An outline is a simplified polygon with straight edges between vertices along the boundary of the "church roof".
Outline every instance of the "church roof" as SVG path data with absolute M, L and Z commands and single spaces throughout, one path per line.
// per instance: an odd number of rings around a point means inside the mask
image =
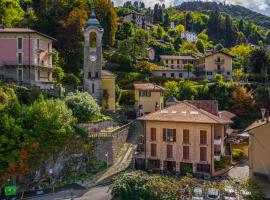
M 101 28 L 100 22 L 99 21 L 96 17 L 94 3 L 92 5 L 92 9 L 90 17 L 87 22 L 85 26 L 86 28 L 90 26 L 96 26 L 100 28 Z

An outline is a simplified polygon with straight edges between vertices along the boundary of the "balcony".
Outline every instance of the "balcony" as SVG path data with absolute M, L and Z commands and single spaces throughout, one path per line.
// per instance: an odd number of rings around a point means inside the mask
M 215 63 L 218 64 L 224 64 L 225 60 L 223 59 L 215 59 Z
M 39 48 L 36 49 L 36 52 L 39 54 L 45 51 L 45 50 L 39 47 Z
M 216 161 L 220 161 L 221 157 L 221 152 L 217 151 L 215 151 L 214 154 L 214 158 Z
M 222 145 L 222 141 L 221 137 L 217 137 L 219 138 L 214 138 L 214 145 Z

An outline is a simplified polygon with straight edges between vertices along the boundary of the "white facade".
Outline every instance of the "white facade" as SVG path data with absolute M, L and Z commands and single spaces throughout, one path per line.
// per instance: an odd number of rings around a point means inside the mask
M 131 21 L 131 22 L 135 21 L 135 25 L 138 27 L 142 28 L 143 24 L 145 20 L 145 16 L 143 14 L 135 13 L 131 13 L 129 14 L 124 17 L 124 21 Z
M 181 38 L 184 39 L 185 39 L 190 42 L 194 42 L 198 40 L 198 37 L 196 33 L 186 31 L 181 33 Z

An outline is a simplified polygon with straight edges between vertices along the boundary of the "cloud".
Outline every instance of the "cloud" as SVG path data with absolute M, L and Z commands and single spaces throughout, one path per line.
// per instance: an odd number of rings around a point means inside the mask
M 240 5 L 248 8 L 266 15 L 270 16 L 270 0 L 226 0 L 226 3 L 229 4 Z M 152 7 L 157 3 L 163 3 L 167 6 L 172 6 L 176 4 L 179 4 L 185 0 L 141 0 L 146 4 L 147 8 L 148 6 Z M 124 1 L 125 2 L 129 0 L 113 0 L 116 6 L 123 5 Z M 213 1 L 220 2 L 224 2 L 224 0 L 211 0 Z M 132 2 L 137 1 L 135 0 L 131 0 Z

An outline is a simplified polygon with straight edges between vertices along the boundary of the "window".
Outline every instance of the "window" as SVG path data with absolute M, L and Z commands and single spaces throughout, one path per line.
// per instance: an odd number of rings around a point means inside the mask
M 200 144 L 202 145 L 206 145 L 207 143 L 207 132 L 202 130 L 200 132 Z
M 183 146 L 183 159 L 185 160 L 189 160 L 189 146 Z
M 88 72 L 88 78 L 91 78 L 91 72 Z
M 180 65 L 177 65 L 177 68 L 180 68 Z
M 18 64 L 23 64 L 23 54 L 22 53 L 18 53 L 17 56 L 18 56 L 17 58 L 18 60 L 17 59 Z
M 219 65 L 217 65 L 217 69 L 220 70 L 221 70 L 221 66 Z
M 164 128 L 163 131 L 163 141 L 168 142 L 176 142 L 176 129 L 168 129 Z
M 183 143 L 185 144 L 189 144 L 190 143 L 189 134 L 189 130 L 185 129 L 183 131 Z
M 167 158 L 173 158 L 173 146 L 171 145 L 167 145 Z
M 197 172 L 211 173 L 210 172 L 210 165 L 201 164 L 197 164 Z
M 171 78 L 174 78 L 175 77 L 173 72 L 172 74 L 171 72 Z
M 93 82 L 92 85 L 92 93 L 95 93 L 95 86 Z
M 165 77 L 166 77 L 166 73 L 162 73 L 162 76 Z
M 17 40 L 17 49 L 18 49 L 22 50 L 23 48 L 23 38 L 21 37 L 20 36 Z
M 179 73 L 179 78 L 182 78 L 183 76 L 183 74 L 181 73 Z
M 211 75 L 210 76 L 214 74 L 210 71 L 207 71 L 207 75 Z
M 180 60 L 177 60 L 177 64 L 179 65 L 180 64 Z
M 96 48 L 96 46 L 97 36 L 95 32 L 91 32 L 89 35 L 89 44 L 90 48 Z
M 207 148 L 205 147 L 200 147 L 200 160 L 203 161 L 207 161 Z
M 174 60 L 171 60 L 171 64 L 174 64 Z
M 99 76 L 98 72 L 96 72 L 95 75 L 96 78 L 100 77 Z
M 151 141 L 156 141 L 156 128 L 151 128 Z
M 23 69 L 17 69 L 17 80 L 19 81 L 23 81 Z
M 40 80 L 41 74 L 39 69 L 38 72 L 38 80 Z
M 156 157 L 157 145 L 155 144 L 151 144 L 151 157 Z
M 40 41 L 41 40 L 37 39 L 37 49 L 40 49 Z
M 174 69 L 174 65 L 171 65 L 171 69 Z
M 168 64 L 168 60 L 165 60 L 165 63 Z
M 230 72 L 227 72 L 227 75 L 230 75 Z

